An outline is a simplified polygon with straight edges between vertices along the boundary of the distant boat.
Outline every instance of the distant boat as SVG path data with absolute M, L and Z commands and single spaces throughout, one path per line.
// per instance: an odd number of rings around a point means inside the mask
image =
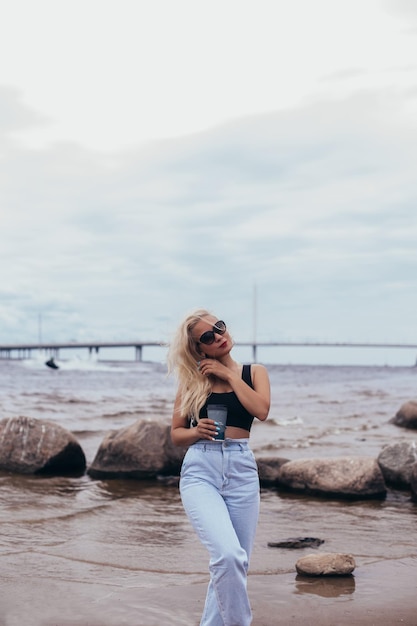
M 59 367 L 55 362 L 53 357 L 51 357 L 47 362 L 46 360 L 45 365 L 53 369 L 59 369 Z

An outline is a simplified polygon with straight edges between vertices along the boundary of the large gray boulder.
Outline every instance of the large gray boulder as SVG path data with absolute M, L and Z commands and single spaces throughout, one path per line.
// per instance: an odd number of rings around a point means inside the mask
M 375 459 L 366 457 L 340 457 L 338 458 L 318 458 L 290 461 L 282 465 L 279 471 L 278 480 L 280 485 L 292 490 L 314 494 L 351 498 L 371 498 L 384 497 L 386 493 L 386 487 L 380 467 Z
M 88 471 L 89 475 L 95 478 L 126 478 L 145 479 L 179 474 L 182 462 L 186 449 L 172 445 L 170 433 L 170 424 L 145 419 L 141 419 L 126 427 L 109 432 L 104 438 Z
M 86 460 L 84 452 L 74 435 L 61 426 L 46 420 L 23 417 L 14 417 L 0 420 L 0 470 L 25 474 L 43 474 L 63 475 L 84 473 L 86 466 Z
M 403 404 L 397 412 L 395 416 L 389 422 L 398 426 L 411 429 L 417 429 L 417 401 L 411 400 Z
M 260 457 L 256 459 L 258 468 L 259 477 L 261 485 L 270 487 L 278 485 L 278 476 L 280 468 L 284 463 L 288 462 L 288 459 L 279 457 Z
M 412 497 L 413 501 L 417 502 L 417 463 L 415 463 L 412 468 L 410 476 L 410 484 Z
M 387 445 L 381 451 L 377 459 L 387 485 L 391 485 L 397 487 L 410 487 L 412 469 L 417 460 L 417 448 L 415 440 L 411 442 L 405 441 Z

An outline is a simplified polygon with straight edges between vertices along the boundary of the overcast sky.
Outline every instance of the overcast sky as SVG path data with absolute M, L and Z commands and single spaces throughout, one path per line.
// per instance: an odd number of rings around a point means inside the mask
M 184 313 L 204 305 L 230 324 L 236 340 L 252 339 L 255 329 L 258 340 L 406 342 L 417 343 L 417 3 L 410 0 L 173 0 L 14 0 L 2 9 L 0 30 L 0 343 L 38 341 L 40 315 L 44 341 L 167 339 Z

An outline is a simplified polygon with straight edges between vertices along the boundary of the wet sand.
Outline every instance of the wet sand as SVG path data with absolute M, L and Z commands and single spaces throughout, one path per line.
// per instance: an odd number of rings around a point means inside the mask
M 45 577 L 30 579 L 30 571 L 22 572 L 21 582 L 9 585 L 3 579 L 0 606 L 0 626 L 198 626 L 206 589 L 206 580 L 190 582 L 189 577 L 143 573 L 127 580 L 115 572 L 105 581 L 96 582 L 93 575 L 88 584 L 74 580 L 56 581 L 45 572 Z M 413 626 L 417 625 L 415 559 L 386 563 L 382 562 L 357 566 L 353 576 L 324 578 L 300 577 L 295 573 L 275 574 L 250 574 L 249 587 L 254 617 L 252 626 L 310 626 L 349 626 L 353 624 L 360 626 L 391 626 L 398 624 Z

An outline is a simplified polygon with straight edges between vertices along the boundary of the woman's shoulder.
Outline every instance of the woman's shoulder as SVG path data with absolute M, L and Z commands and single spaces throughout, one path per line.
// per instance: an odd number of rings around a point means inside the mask
M 266 367 L 260 364 L 254 363 L 249 364 L 244 364 L 242 367 L 242 379 L 248 384 L 253 387 L 256 381 L 269 380 L 269 376 Z
M 262 371 L 267 372 L 267 368 L 263 364 L 257 363 L 253 363 L 248 366 L 250 367 L 252 372 L 257 371 Z
M 255 382 L 256 379 L 260 381 L 260 380 L 264 379 L 265 380 L 269 380 L 269 376 L 267 368 L 263 365 L 258 363 L 253 363 L 255 364 L 251 364 L 250 369 L 252 381 Z

